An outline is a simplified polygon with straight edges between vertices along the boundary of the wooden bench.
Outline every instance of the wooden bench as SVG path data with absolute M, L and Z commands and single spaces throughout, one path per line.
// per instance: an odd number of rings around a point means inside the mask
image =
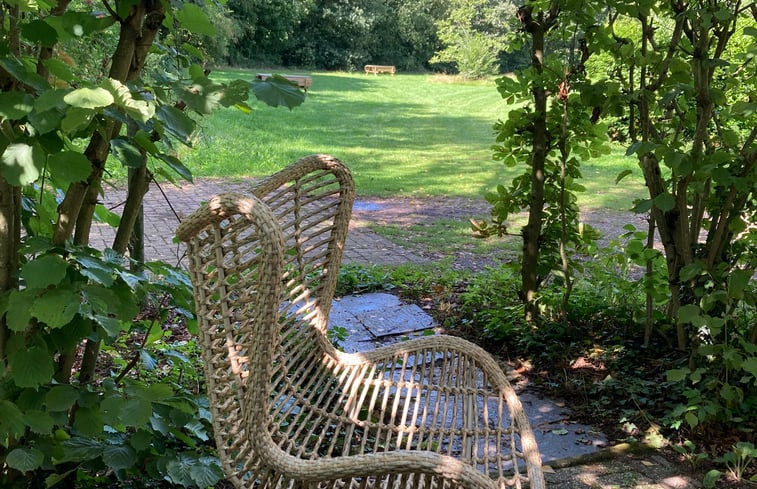
M 312 77 L 308 76 L 300 75 L 288 75 L 284 74 L 279 76 L 281 76 L 295 83 L 306 92 L 312 84 Z M 264 81 L 268 78 L 272 77 L 273 75 L 269 73 L 259 73 L 256 75 L 256 79 Z
M 380 73 L 390 73 L 391 75 L 395 74 L 396 70 L 395 66 L 389 65 L 365 65 L 364 69 L 366 74 L 372 74 L 376 75 Z

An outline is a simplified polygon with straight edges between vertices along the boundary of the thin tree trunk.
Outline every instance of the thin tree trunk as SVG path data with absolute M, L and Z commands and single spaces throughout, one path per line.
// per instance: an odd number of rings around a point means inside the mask
M 654 320 L 654 300 L 651 292 L 647 289 L 646 294 L 646 304 L 645 327 L 643 343 L 645 347 L 649 347 L 651 343 L 651 338 L 653 330 Z M 650 215 L 649 220 L 647 243 L 646 248 L 650 250 L 654 249 L 655 220 Z M 649 258 L 646 263 L 646 267 L 645 276 L 648 282 L 653 276 L 653 261 Z
M 539 246 L 543 216 L 545 175 L 545 165 L 548 149 L 548 134 L 546 125 L 547 109 L 547 89 L 537 81 L 533 84 L 532 93 L 534 100 L 534 116 L 532 124 L 533 144 L 531 167 L 531 186 L 528 221 L 522 231 L 523 243 L 523 254 L 521 271 L 522 287 L 521 293 L 525 306 L 525 319 L 530 322 L 536 320 L 539 314 L 536 300 L 540 279 L 538 274 Z M 520 13 L 522 22 L 531 36 L 531 64 L 537 73 L 543 73 L 545 39 L 544 16 L 541 12 L 536 20 L 532 17 L 530 10 L 522 8 Z
M 139 77 L 144 66 L 147 54 L 162 24 L 165 13 L 164 5 L 158 0 L 146 0 L 136 6 L 129 17 L 121 24 L 121 34 L 109 77 L 124 82 L 134 80 Z M 90 144 L 91 156 L 88 156 L 93 165 L 93 171 L 89 183 L 90 187 L 88 200 L 82 197 L 83 204 L 77 213 L 77 242 L 88 241 L 91 224 L 96 204 L 96 192 L 92 189 L 95 185 L 99 187 L 111 138 L 116 136 L 121 128 L 121 124 L 115 124 L 107 141 Z M 94 378 L 100 342 L 95 340 L 87 340 L 80 372 L 80 381 L 87 384 Z M 142 196 L 135 192 L 135 197 L 141 206 Z
M 53 47 L 41 46 L 39 52 L 36 70 L 39 75 L 45 78 L 49 77 L 49 71 L 44 62 L 51 58 L 53 54 Z M 61 16 L 66 10 L 72 0 L 58 0 L 56 5 L 50 12 L 50 16 Z
M 16 288 L 18 284 L 16 274 L 19 266 L 18 249 L 20 241 L 20 229 L 21 197 L 20 188 L 12 186 L 0 176 L 0 293 Z M 9 334 L 4 314 L 0 314 L 0 360 L 6 360 L 6 346 Z

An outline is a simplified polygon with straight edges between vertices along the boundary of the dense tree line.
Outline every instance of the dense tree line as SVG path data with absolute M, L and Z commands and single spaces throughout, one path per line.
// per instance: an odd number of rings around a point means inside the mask
M 366 63 L 391 64 L 403 70 L 469 71 L 467 62 L 457 60 L 472 52 L 471 48 L 485 47 L 489 72 L 516 67 L 523 56 L 506 53 L 502 41 L 515 18 L 512 4 L 485 0 L 310 0 L 299 2 L 288 2 L 284 0 L 229 0 L 227 21 L 231 23 L 231 29 L 218 31 L 225 37 L 230 49 L 212 49 L 215 62 L 241 66 L 278 65 L 325 69 L 360 69 Z

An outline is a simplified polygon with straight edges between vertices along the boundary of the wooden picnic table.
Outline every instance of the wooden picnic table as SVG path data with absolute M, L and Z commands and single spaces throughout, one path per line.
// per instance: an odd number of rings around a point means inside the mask
M 299 87 L 303 88 L 306 93 L 308 89 L 312 84 L 312 77 L 303 75 L 292 75 L 282 74 L 283 77 L 298 84 Z M 263 81 L 273 76 L 272 74 L 268 73 L 258 73 L 255 78 Z
M 396 70 L 395 66 L 391 65 L 375 65 L 369 64 L 364 66 L 365 74 L 372 74 L 376 75 L 380 73 L 389 73 L 394 76 Z

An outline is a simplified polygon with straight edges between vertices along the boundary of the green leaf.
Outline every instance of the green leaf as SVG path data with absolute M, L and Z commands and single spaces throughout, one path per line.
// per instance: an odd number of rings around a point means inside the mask
M 16 120 L 14 119 L 21 119 L 31 112 L 33 108 L 34 100 L 29 94 L 16 91 L 0 92 L 0 118 Z
M 656 147 L 655 143 L 647 142 L 636 142 L 629 147 L 626 152 L 626 156 L 630 156 L 637 153 L 641 155 L 654 151 Z
M 121 408 L 119 416 L 123 424 L 128 426 L 141 427 L 146 425 L 149 421 L 152 414 L 152 407 L 150 402 L 144 399 L 130 399 L 125 402 Z
M 34 470 L 41 466 L 44 459 L 44 453 L 34 448 L 17 448 L 9 452 L 4 462 L 10 467 L 24 473 Z
M 697 306 L 692 304 L 688 304 L 681 307 L 678 312 L 678 320 L 679 324 L 691 323 L 697 319 L 700 315 L 700 308 Z
M 114 470 L 126 469 L 132 467 L 135 463 L 137 459 L 137 455 L 133 448 L 127 445 L 109 445 L 104 448 L 102 455 L 103 462 Z
M 61 130 L 69 135 L 87 127 L 93 119 L 95 114 L 95 110 L 76 107 L 72 107 L 67 110 L 63 119 L 61 122 Z
M 64 288 L 59 288 L 46 291 L 35 300 L 30 310 L 31 314 L 39 320 L 52 328 L 59 328 L 68 324 L 73 318 L 79 309 L 81 299 L 79 293 L 75 290 Z
M 113 95 L 115 104 L 124 109 L 129 116 L 138 121 L 145 123 L 155 115 L 155 104 L 144 100 L 135 99 L 127 86 L 116 80 L 108 78 L 102 82 L 102 88 L 106 89 Z
M 669 382 L 679 382 L 687 378 L 687 376 L 691 373 L 690 369 L 683 367 L 685 368 L 667 370 L 666 377 Z
M 133 168 L 139 168 L 144 164 L 145 159 L 139 149 L 126 140 L 121 138 L 117 138 L 112 140 L 111 141 L 111 151 L 125 166 Z
M 63 118 L 63 114 L 57 109 L 53 109 L 42 112 L 32 112 L 28 117 L 29 122 L 39 134 L 46 134 L 58 128 Z
M 25 332 L 30 326 L 30 321 L 31 317 L 30 310 L 31 306 L 36 298 L 36 295 L 26 290 L 21 291 L 17 290 L 12 290 L 7 305 L 7 324 L 10 330 L 16 332 Z
M 156 155 L 159 159 L 163 161 L 173 170 L 183 178 L 191 183 L 193 180 L 193 176 L 190 170 L 177 158 L 173 156 L 164 153 L 160 153 Z
M 661 194 L 654 198 L 654 204 L 660 211 L 664 212 L 668 212 L 675 208 L 676 203 L 674 196 L 666 192 Z
M 248 82 L 241 80 L 234 80 L 229 82 L 225 89 L 223 90 L 220 102 L 224 107 L 231 107 L 240 104 L 249 98 L 249 89 L 250 87 Z
M 0 444 L 5 444 L 5 439 L 9 437 L 19 438 L 24 432 L 26 427 L 22 413 L 14 403 L 6 400 L 0 400 L 0 413 L 3 413 L 0 417 Z
M 752 356 L 752 357 L 747 358 L 743 361 L 741 365 L 741 369 L 749 373 L 753 376 L 754 380 L 754 384 L 757 385 L 757 357 Z
M 48 489 L 56 485 L 66 479 L 71 474 L 79 469 L 78 467 L 75 467 L 63 473 L 54 473 L 45 478 L 45 485 L 46 489 Z
M 0 64 L 8 73 L 19 81 L 33 88 L 39 92 L 42 92 L 50 88 L 50 84 L 42 77 L 35 72 L 28 70 L 25 64 L 16 59 L 9 58 L 0 59 Z
M 190 44 L 185 42 L 186 43 L 182 43 L 182 50 L 201 60 L 205 58 L 202 52 L 194 46 Z
M 722 475 L 720 471 L 716 469 L 712 469 L 708 471 L 703 480 L 703 485 L 706 489 L 710 489 L 715 487 L 715 485 Z
M 117 336 L 121 333 L 122 329 L 122 323 L 118 319 L 102 315 L 94 315 L 93 319 L 100 325 L 109 337 L 113 338 Z
M 120 216 L 117 214 L 109 210 L 101 204 L 97 204 L 95 208 L 94 216 L 96 221 L 100 222 L 104 222 L 113 227 L 118 227 L 120 223 Z
M 45 60 L 43 64 L 46 66 L 52 75 L 64 81 L 69 83 L 73 82 L 75 77 L 72 72 L 68 65 L 62 61 L 56 59 L 50 58 L 52 59 Z
M 113 266 L 91 256 L 83 254 L 74 254 L 73 257 L 75 261 L 81 265 L 81 273 L 95 282 L 105 286 L 105 287 L 109 287 L 114 283 L 116 270 Z
M 63 442 L 63 449 L 64 457 L 56 462 L 60 463 L 72 461 L 76 462 L 95 459 L 99 457 L 103 451 L 103 445 L 96 440 L 82 437 L 74 437 Z
M 114 103 L 114 97 L 110 92 L 100 87 L 92 88 L 86 88 L 86 87 L 71 91 L 64 96 L 64 101 L 68 104 L 74 107 L 86 109 L 95 109 L 108 106 Z
M 47 90 L 40 94 L 40 95 L 34 102 L 34 110 L 37 112 L 42 112 L 56 108 L 61 110 L 66 109 L 67 105 L 64 100 L 64 97 L 71 91 L 67 89 L 57 89 L 53 90 Z
M 64 188 L 67 188 L 70 183 L 76 182 L 85 181 L 89 178 L 92 168 L 91 162 L 81 152 L 67 151 L 63 151 L 49 156 L 48 161 L 48 169 L 52 178 Z
M 18 387 L 26 387 L 35 388 L 50 381 L 54 373 L 54 369 L 53 360 L 47 349 L 40 347 L 33 347 L 28 349 L 15 352 L 10 359 L 11 374 L 10 376 Z
M 36 19 L 23 26 L 21 30 L 23 37 L 34 44 L 38 44 L 44 47 L 53 48 L 58 41 L 58 32 L 46 22 L 40 19 Z
M 211 487 L 224 477 L 224 474 L 217 463 L 209 463 L 211 461 L 205 461 L 206 463 L 201 462 L 193 465 L 190 469 L 190 476 L 198 487 Z
M 94 438 L 98 436 L 102 433 L 104 426 L 103 416 L 98 408 L 92 408 L 81 407 L 76 410 L 76 415 L 74 423 L 74 427 L 81 435 Z
M 69 385 L 58 385 L 51 388 L 46 395 L 45 400 L 45 404 L 48 411 L 55 412 L 66 411 L 73 406 L 79 396 L 78 391 L 73 387 Z
M 741 269 L 737 270 L 733 270 L 728 277 L 728 296 L 738 298 L 742 297 L 745 289 L 749 283 L 753 275 L 753 270 L 746 270 Z
M 9 144 L 2 155 L 2 165 L 0 168 L 0 172 L 7 182 L 15 186 L 26 186 L 36 181 L 40 175 L 46 159 L 46 154 L 40 145 L 36 143 L 32 145 L 24 143 Z
M 183 27 L 196 34 L 203 34 L 208 36 L 212 36 L 216 35 L 216 30 L 203 10 L 195 4 L 189 3 L 185 3 L 180 10 L 175 13 L 175 17 L 181 23 Z
M 173 106 L 161 105 L 156 111 L 156 117 L 161 121 L 168 132 L 185 144 L 189 144 L 196 125 L 194 121 L 183 112 Z
M 127 387 L 126 391 L 131 397 L 136 397 L 150 401 L 161 401 L 169 398 L 173 396 L 174 392 L 170 385 L 161 383 L 149 385 L 137 384 L 135 383 Z
M 291 109 L 302 104 L 305 99 L 305 95 L 298 87 L 296 83 L 292 82 L 275 73 L 272 77 L 268 77 L 265 81 L 257 80 L 253 82 L 252 87 L 253 92 L 256 97 L 268 105 L 275 107 L 283 105 Z
M 48 413 L 40 410 L 29 410 L 24 415 L 24 420 L 26 424 L 31 430 L 33 432 L 44 435 L 52 432 L 54 425 L 54 420 Z
M 616 184 L 620 182 L 621 180 L 627 176 L 632 174 L 634 172 L 631 170 L 624 170 L 617 176 L 615 182 Z
M 45 255 L 24 264 L 21 269 L 21 276 L 25 281 L 26 286 L 33 289 L 38 288 L 40 289 L 59 284 L 65 278 L 68 267 L 68 262 L 56 255 Z

